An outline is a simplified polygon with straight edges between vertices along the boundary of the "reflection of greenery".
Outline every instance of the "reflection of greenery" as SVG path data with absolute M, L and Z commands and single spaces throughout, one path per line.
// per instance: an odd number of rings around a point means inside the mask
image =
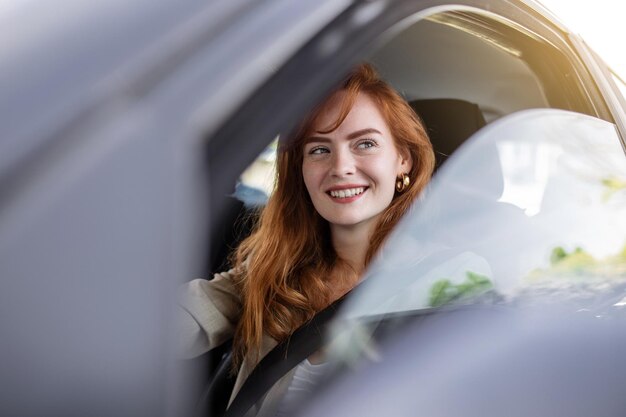
M 579 276 L 590 277 L 599 276 L 603 277 L 626 276 L 626 243 L 623 248 L 615 255 L 599 260 L 595 258 L 579 246 L 570 252 L 561 247 L 557 247 L 552 250 L 550 259 L 551 267 L 544 269 L 536 269 L 529 274 L 527 278 L 533 280 L 549 277 L 566 276 Z
M 554 248 L 551 253 L 550 260 L 550 266 L 546 268 L 537 268 L 527 275 L 525 280 L 538 283 L 545 283 L 557 278 L 561 282 L 592 282 L 596 279 L 626 279 L 626 243 L 616 254 L 598 260 L 579 246 L 569 251 L 560 246 Z M 492 281 L 486 276 L 467 271 L 466 280 L 458 284 L 453 283 L 451 279 L 443 278 L 433 283 L 430 288 L 429 303 L 430 307 L 439 307 L 454 302 L 462 301 L 494 289 Z M 575 281 L 570 281 L 573 277 Z
M 603 179 L 602 178 L 602 183 L 606 188 L 605 192 L 603 197 L 605 201 L 608 201 L 615 193 L 619 191 L 626 190 L 626 180 L 615 177 L 608 177 Z
M 594 265 L 597 261 L 589 254 L 579 247 L 576 247 L 572 252 L 568 253 L 561 247 L 557 247 L 553 249 L 550 260 L 552 268 L 571 270 L 584 269 L 589 266 Z
M 466 272 L 467 279 L 459 284 L 454 284 L 448 279 L 442 279 L 435 282 L 431 287 L 430 292 L 429 305 L 433 307 L 437 307 L 456 301 L 474 296 L 484 292 L 492 288 L 492 283 L 488 277 L 469 271 Z

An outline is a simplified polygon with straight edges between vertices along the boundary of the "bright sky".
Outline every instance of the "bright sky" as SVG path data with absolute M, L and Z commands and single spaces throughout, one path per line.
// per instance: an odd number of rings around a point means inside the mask
M 585 41 L 620 75 L 622 79 L 626 79 L 626 48 L 623 44 L 626 40 L 626 3 L 622 0 L 538 0 L 549 9 L 573 32 L 580 34 Z

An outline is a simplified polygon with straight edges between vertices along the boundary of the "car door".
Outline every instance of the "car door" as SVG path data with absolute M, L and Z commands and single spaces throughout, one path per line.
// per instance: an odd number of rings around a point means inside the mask
M 85 3 L 68 0 L 45 5 L 25 2 L 1 10 L 0 83 L 3 98 L 0 107 L 0 323 L 0 415 L 98 414 L 124 416 L 184 414 L 187 390 L 183 390 L 172 355 L 177 338 L 170 321 L 178 283 L 204 274 L 209 232 L 207 145 L 212 132 L 242 104 L 272 74 L 271 65 L 279 65 L 346 6 L 345 2 L 226 1 L 103 2 Z M 235 166 L 255 146 L 254 140 L 234 137 L 235 144 L 212 150 Z M 219 183 L 220 173 L 216 170 L 213 184 Z

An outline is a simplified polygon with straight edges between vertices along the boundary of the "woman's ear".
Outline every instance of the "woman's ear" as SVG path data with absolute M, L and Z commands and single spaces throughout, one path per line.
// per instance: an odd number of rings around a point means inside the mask
M 400 169 L 401 173 L 407 173 L 411 171 L 413 163 L 411 155 L 407 150 L 400 150 L 399 154 L 400 158 Z

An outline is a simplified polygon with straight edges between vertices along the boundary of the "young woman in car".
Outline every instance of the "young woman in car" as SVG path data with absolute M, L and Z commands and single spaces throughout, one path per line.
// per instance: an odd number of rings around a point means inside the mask
M 341 86 L 306 117 L 290 136 L 283 140 L 278 153 L 276 186 L 253 232 L 236 250 L 233 270 L 215 275 L 214 280 L 195 280 L 187 284 L 182 302 L 185 314 L 182 331 L 185 354 L 189 357 L 201 354 L 233 337 L 234 362 L 238 370 L 231 401 L 257 363 L 275 346 L 317 313 L 352 289 L 390 232 L 430 179 L 434 166 L 433 150 L 423 126 L 411 108 L 401 96 L 379 77 L 371 66 L 363 64 L 350 73 Z M 249 413 L 260 415 L 279 415 L 296 401 L 292 394 L 305 389 L 319 359 L 311 357 L 281 378 Z

